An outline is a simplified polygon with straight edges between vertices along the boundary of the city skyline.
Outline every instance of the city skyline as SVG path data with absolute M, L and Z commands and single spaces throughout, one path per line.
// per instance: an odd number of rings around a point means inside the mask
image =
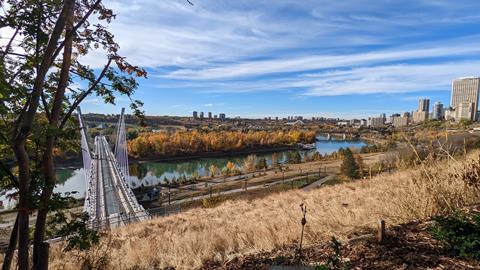
M 476 11 L 480 5 L 467 1 L 458 1 L 454 6 L 442 1 L 408 1 L 401 4 L 374 4 L 367 1 L 357 1 L 343 4 L 329 1 L 321 4 L 316 1 L 278 1 L 274 3 L 246 1 L 225 2 L 211 1 L 196 1 L 193 7 L 184 1 L 153 1 L 133 2 L 121 0 L 108 3 L 118 15 L 111 27 L 116 34 L 123 54 L 133 63 L 146 68 L 149 73 L 148 79 L 141 79 L 135 97 L 144 101 L 146 114 L 189 116 L 193 110 L 224 112 L 229 116 L 257 118 L 294 115 L 350 118 L 365 118 L 382 113 L 390 114 L 413 110 L 419 98 L 428 97 L 432 103 L 439 101 L 448 106 L 450 102 L 451 80 L 467 76 L 479 76 L 475 72 L 480 70 L 480 48 L 474 46 L 480 39 L 480 34 L 476 26 L 480 21 Z M 98 97 L 90 97 L 82 107 L 85 112 L 110 113 L 117 111 L 114 106 L 104 105 Z M 101 67 L 99 53 L 93 53 L 87 61 L 93 68 Z M 118 106 L 127 106 L 128 100 L 120 97 L 117 101 Z M 136 33 L 135 39 L 130 38 L 132 31 Z

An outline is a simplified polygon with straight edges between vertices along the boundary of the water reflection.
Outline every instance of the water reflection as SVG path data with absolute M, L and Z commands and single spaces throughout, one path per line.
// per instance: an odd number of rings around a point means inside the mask
M 158 184 L 166 179 L 178 178 L 184 176 L 187 178 L 194 175 L 203 176 L 207 175 L 209 171 L 209 166 L 214 165 L 221 170 L 229 161 L 233 162 L 236 166 L 241 167 L 248 155 L 237 155 L 237 156 L 214 158 L 205 158 L 182 161 L 160 162 L 150 162 L 130 165 L 131 182 L 136 186 L 146 186 Z M 58 192 L 78 191 L 80 193 L 73 195 L 76 197 L 84 197 L 85 190 L 84 169 L 80 168 L 78 169 L 63 169 L 57 170 L 57 176 L 61 184 L 57 185 L 55 190 Z M 317 137 L 316 150 L 303 151 L 299 151 L 302 161 L 306 156 L 313 155 L 313 153 L 318 152 L 322 154 L 329 154 L 336 151 L 342 147 L 359 148 L 366 144 L 361 141 L 340 141 L 334 140 L 328 141 L 321 137 Z M 282 151 L 275 153 L 277 161 L 281 163 L 286 162 L 291 154 L 298 151 Z M 267 154 L 257 154 L 257 160 L 261 158 L 265 158 L 269 167 L 272 163 L 272 153 Z

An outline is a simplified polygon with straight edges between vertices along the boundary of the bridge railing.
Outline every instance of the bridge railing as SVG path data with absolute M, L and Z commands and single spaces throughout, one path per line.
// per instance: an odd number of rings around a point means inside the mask
M 117 215 L 113 216 L 103 219 L 94 219 L 89 221 L 89 228 L 96 230 L 106 230 L 130 224 L 136 223 L 140 221 L 146 220 L 151 218 L 151 216 L 148 212 L 144 211 L 138 211 L 140 212 L 120 213 Z

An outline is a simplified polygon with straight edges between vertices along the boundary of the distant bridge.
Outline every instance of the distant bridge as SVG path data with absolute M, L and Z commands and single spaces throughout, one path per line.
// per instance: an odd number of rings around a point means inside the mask
M 115 148 L 113 153 L 104 135 L 94 137 L 93 147 L 90 146 L 87 128 L 83 122 L 82 115 L 80 109 L 78 111 L 81 135 L 81 144 L 83 161 L 85 172 L 86 190 L 86 194 L 84 206 L 84 211 L 89 214 L 89 226 L 99 230 L 112 228 L 143 220 L 150 219 L 149 215 L 137 201 L 132 191 L 128 185 L 129 180 L 128 157 L 125 128 L 124 109 L 122 108 L 121 114 L 117 126 Z
M 322 137 L 318 140 L 323 140 L 323 141 L 327 140 L 328 141 L 333 139 L 338 140 L 347 140 L 358 139 L 360 135 L 358 133 L 342 132 L 317 132 L 317 136 L 318 136 Z

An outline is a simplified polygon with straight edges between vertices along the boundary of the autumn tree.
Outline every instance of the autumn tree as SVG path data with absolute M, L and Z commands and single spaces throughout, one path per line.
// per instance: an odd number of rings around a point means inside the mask
M 257 164 L 257 156 L 253 154 L 252 155 L 248 155 L 246 159 L 244 160 L 243 167 L 244 171 L 248 173 L 249 172 L 254 172 Z
M 224 173 L 228 175 L 233 174 L 235 171 L 236 170 L 236 166 L 233 162 L 229 161 L 228 161 L 224 169 Z
M 357 164 L 358 168 L 358 177 L 362 178 L 364 175 L 365 168 L 365 164 L 361 155 L 359 154 L 358 154 L 354 156 L 356 164 Z
M 217 175 L 218 171 L 218 169 L 216 165 L 214 164 L 213 164 L 209 166 L 209 170 L 210 174 L 211 177 L 215 177 Z
M 114 40 L 113 34 L 105 26 L 115 18 L 113 11 L 104 6 L 101 0 L 66 0 L 62 1 L 40 0 L 10 0 L 1 2 L 3 8 L 0 14 L 0 27 L 3 33 L 11 33 L 6 44 L 0 48 L 0 110 L 5 129 L 3 133 L 10 143 L 10 149 L 13 154 L 15 173 L 10 170 L 3 173 L 14 176 L 18 191 L 18 231 L 12 231 L 12 237 L 18 233 L 18 269 L 29 269 L 29 214 L 32 206 L 38 207 L 33 240 L 33 268 L 37 266 L 39 256 L 45 236 L 46 217 L 50 209 L 53 190 L 56 184 L 53 155 L 55 148 L 59 146 L 64 138 L 70 136 L 71 132 L 77 132 L 76 125 L 71 116 L 79 105 L 90 95 L 95 94 L 103 98 L 106 103 L 115 104 L 115 94 L 125 95 L 131 99 L 131 107 L 135 114 L 140 115 L 141 102 L 130 98 L 138 84 L 132 76 L 146 76 L 145 70 L 129 64 L 118 52 L 119 46 Z M 105 54 L 105 66 L 99 70 L 92 70 L 84 61 L 84 56 L 96 49 L 102 49 Z M 41 143 L 40 156 L 32 161 L 32 149 L 28 146 L 32 136 L 36 136 Z M 34 188 L 36 173 L 34 163 L 40 163 L 40 180 Z M 32 205 L 31 201 L 34 192 L 38 192 L 38 204 Z M 43 125 L 36 125 L 42 121 Z

